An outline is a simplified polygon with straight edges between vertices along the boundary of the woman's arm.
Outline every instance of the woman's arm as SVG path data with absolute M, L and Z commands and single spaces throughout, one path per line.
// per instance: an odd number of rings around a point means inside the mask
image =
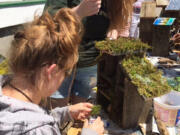
M 58 107 L 54 109 L 53 109 L 50 114 L 50 115 L 54 117 L 54 119 L 58 122 L 60 126 L 64 123 L 68 122 L 69 121 L 73 121 L 73 117 L 72 119 L 71 115 L 69 111 L 69 107 L 64 107 L 60 108 Z
M 74 7 L 72 9 L 73 13 L 74 12 L 81 18 L 88 16 L 90 16 L 98 13 L 101 6 L 101 0 L 82 0 L 80 3 L 76 2 L 78 3 L 73 3 L 73 5 L 78 5 Z M 68 3 L 67 1 L 69 0 L 47 0 L 44 10 L 44 11 L 48 10 L 49 13 L 53 15 L 54 14 L 55 14 L 57 10 L 62 9 L 60 8 L 68 7 Z
M 73 105 L 72 105 L 68 107 L 58 108 L 58 107 L 52 110 L 50 114 L 50 115 L 54 117 L 54 118 L 60 125 L 60 126 L 64 123 L 74 119 L 82 120 L 87 118 L 90 115 L 91 109 L 93 105 L 89 103 L 81 103 Z M 85 119 L 84 128 L 82 130 L 82 131 L 81 135 L 99 135 L 103 133 L 104 129 L 103 123 L 100 117 L 96 119 L 93 124 L 89 124 L 87 119 L 86 121 Z
M 87 16 L 91 16 L 98 13 L 101 6 L 101 0 L 82 0 L 80 4 L 73 8 L 72 7 L 72 11 L 74 11 L 81 19 Z

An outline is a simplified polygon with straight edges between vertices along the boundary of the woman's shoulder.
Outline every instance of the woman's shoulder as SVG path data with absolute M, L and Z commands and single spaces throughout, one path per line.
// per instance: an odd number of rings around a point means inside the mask
M 28 133 L 28 135 L 32 135 L 29 133 L 35 134 L 35 133 L 39 135 L 43 134 L 47 134 L 60 135 L 57 125 L 53 117 L 49 115 L 42 109 L 37 105 L 31 103 L 25 102 L 23 102 L 7 96 L 5 96 L 1 94 L 0 97 L 0 109 L 1 107 L 0 114 L 0 126 L 2 130 L 4 133 L 8 132 L 10 133 L 14 130 L 12 129 L 16 129 L 17 134 L 24 134 Z

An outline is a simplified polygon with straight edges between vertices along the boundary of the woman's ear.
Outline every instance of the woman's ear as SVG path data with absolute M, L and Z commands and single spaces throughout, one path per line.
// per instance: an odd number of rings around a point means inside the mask
M 46 68 L 46 72 L 48 77 L 48 80 L 51 80 L 57 72 L 57 68 L 58 68 L 56 64 L 53 64 L 51 65 Z

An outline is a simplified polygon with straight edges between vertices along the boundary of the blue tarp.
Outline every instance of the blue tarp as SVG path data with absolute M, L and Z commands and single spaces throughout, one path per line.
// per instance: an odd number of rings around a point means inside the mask
M 166 10 L 180 10 L 180 0 L 170 0 L 170 2 L 168 6 L 167 5 Z

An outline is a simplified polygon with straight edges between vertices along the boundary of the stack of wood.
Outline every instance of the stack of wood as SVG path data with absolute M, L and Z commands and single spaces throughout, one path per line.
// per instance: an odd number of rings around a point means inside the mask
M 171 17 L 176 18 L 177 21 L 180 17 L 180 11 L 166 11 L 165 9 L 169 2 L 168 0 L 157 0 L 155 1 L 150 1 L 144 2 L 143 1 L 141 10 L 140 29 L 140 38 L 143 42 L 147 43 L 153 47 L 152 55 L 156 56 L 160 56 L 165 57 L 169 55 L 169 51 L 170 46 L 169 41 L 171 37 L 171 33 L 170 32 L 172 29 L 174 24 L 170 26 L 166 25 L 153 25 L 154 22 L 157 17 Z

